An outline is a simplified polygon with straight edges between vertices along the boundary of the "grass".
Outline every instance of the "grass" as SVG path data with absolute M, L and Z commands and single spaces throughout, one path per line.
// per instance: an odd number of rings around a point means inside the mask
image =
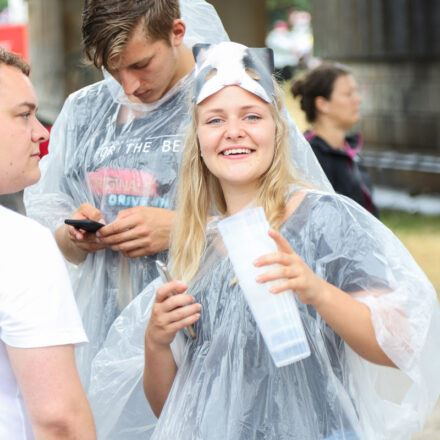
M 440 216 L 427 216 L 419 214 L 413 214 L 386 210 L 381 212 L 381 219 L 390 229 L 407 233 L 417 233 L 419 232 L 423 234 L 440 234 Z
M 390 211 L 381 211 L 381 219 L 384 224 L 391 229 L 407 248 L 424 271 L 436 289 L 440 297 L 440 216 L 425 216 L 418 214 L 413 214 Z

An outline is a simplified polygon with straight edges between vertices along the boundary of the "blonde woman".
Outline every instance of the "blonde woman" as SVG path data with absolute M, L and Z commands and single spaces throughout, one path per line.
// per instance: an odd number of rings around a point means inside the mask
M 439 310 L 434 289 L 406 251 L 389 231 L 356 203 L 330 192 L 311 189 L 311 182 L 319 181 L 322 171 L 309 158 L 311 179 L 298 178 L 296 155 L 307 156 L 311 153 L 302 138 L 290 143 L 279 92 L 271 79 L 270 52 L 246 48 L 233 42 L 196 50 L 197 68 L 193 113 L 182 164 L 178 197 L 178 216 L 172 238 L 171 255 L 173 281 L 162 286 L 154 282 L 125 310 L 110 332 L 105 348 L 95 361 L 92 405 L 99 410 L 117 388 L 119 414 L 109 409 L 106 416 L 116 428 L 104 431 L 109 439 L 137 432 L 142 439 L 150 429 L 152 439 L 350 439 L 409 438 L 421 425 L 439 395 L 439 384 L 434 379 L 440 365 L 440 354 L 434 338 L 439 337 Z M 215 227 L 218 219 L 256 205 L 262 205 L 273 228 L 269 234 L 278 245 L 279 253 L 256 257 L 255 266 L 280 265 L 259 276 L 258 283 L 279 280 L 271 290 L 273 294 L 288 290 L 294 291 L 312 354 L 307 358 L 279 369 L 274 365 L 236 279 L 233 268 Z M 139 403 L 143 353 L 144 357 L 143 387 L 150 406 Z M 184 327 L 194 324 L 196 339 L 189 338 Z M 145 328 L 145 350 L 142 354 L 142 333 Z M 151 411 L 160 419 L 154 427 Z

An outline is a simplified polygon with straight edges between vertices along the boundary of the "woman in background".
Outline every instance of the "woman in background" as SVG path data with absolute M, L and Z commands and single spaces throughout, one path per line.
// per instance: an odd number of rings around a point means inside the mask
M 345 66 L 335 63 L 324 63 L 312 70 L 303 78 L 293 82 L 291 90 L 294 97 L 300 96 L 301 109 L 305 112 L 307 120 L 313 127 L 303 135 L 309 142 L 323 169 L 337 193 L 350 197 L 374 215 L 379 216 L 378 210 L 372 200 L 372 185 L 367 171 L 360 158 L 359 153 L 362 147 L 362 138 L 360 134 L 347 135 L 347 131 L 360 121 L 359 107 L 361 100 L 356 81 L 353 76 Z

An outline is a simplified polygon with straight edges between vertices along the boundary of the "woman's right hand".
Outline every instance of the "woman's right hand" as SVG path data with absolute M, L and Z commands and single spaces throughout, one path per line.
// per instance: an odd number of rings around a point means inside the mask
M 145 344 L 150 348 L 157 349 L 169 347 L 177 332 L 187 326 L 196 322 L 200 317 L 201 304 L 195 302 L 194 297 L 189 294 L 184 293 L 189 286 L 179 281 L 172 281 L 159 287 L 156 293 L 156 297 L 149 322 L 145 334 Z
M 143 377 L 143 386 L 145 394 L 155 415 L 159 417 L 173 383 L 178 369 L 170 346 L 177 332 L 187 326 L 199 320 L 201 305 L 195 302 L 194 297 L 186 293 L 188 286 L 180 281 L 171 281 L 161 286 L 157 289 L 150 319 L 145 332 L 145 365 Z

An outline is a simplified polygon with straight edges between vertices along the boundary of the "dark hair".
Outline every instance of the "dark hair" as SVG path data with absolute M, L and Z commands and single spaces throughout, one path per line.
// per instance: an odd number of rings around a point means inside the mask
M 25 61 L 18 55 L 14 53 L 6 51 L 6 50 L 0 47 L 0 66 L 4 64 L 10 66 L 18 68 L 24 75 L 29 76 L 30 72 L 30 68 L 29 64 Z
M 114 68 L 134 29 L 141 22 L 145 31 L 145 37 L 153 41 L 163 40 L 169 42 L 174 20 L 180 18 L 179 0 L 86 0 L 82 16 L 83 21 L 82 26 L 83 43 L 86 56 L 98 69 L 103 66 L 108 70 Z
M 301 109 L 305 112 L 307 120 L 311 123 L 315 121 L 317 116 L 316 114 L 315 99 L 318 97 L 322 97 L 328 100 L 333 92 L 334 84 L 337 78 L 351 73 L 349 69 L 341 64 L 326 62 L 308 72 L 304 78 L 294 81 L 291 87 L 291 91 L 294 97 L 301 96 L 300 105 L 301 103 Z

